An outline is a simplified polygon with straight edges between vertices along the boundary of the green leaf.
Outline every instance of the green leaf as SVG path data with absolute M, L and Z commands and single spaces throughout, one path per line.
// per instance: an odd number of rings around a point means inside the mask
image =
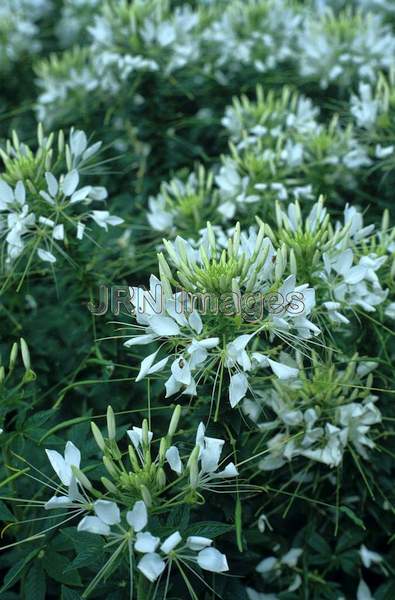
M 11 512 L 3 501 L 0 501 L 0 520 L 6 522 L 13 522 L 16 520 L 14 515 Z
M 346 506 L 341 506 L 339 510 L 348 516 L 353 522 L 364 530 L 366 530 L 366 528 L 362 520 L 355 514 L 353 510 Z
M 49 576 L 59 582 L 70 585 L 81 585 L 81 581 L 78 573 L 76 570 L 68 571 L 69 561 L 67 558 L 55 552 L 51 552 L 51 553 L 47 555 L 45 562 L 45 568 Z
M 62 586 L 61 591 L 62 592 L 61 596 L 61 600 L 81 600 L 81 596 L 74 590 L 71 589 L 64 586 Z
M 235 529 L 234 525 L 218 522 L 210 522 L 205 522 L 195 523 L 188 527 L 186 532 L 188 536 L 195 535 L 206 537 L 213 539 L 221 535 L 229 532 Z
M 36 560 L 35 564 L 31 568 L 26 576 L 24 588 L 26 600 L 45 600 L 46 594 L 46 582 L 45 573 L 43 569 L 41 564 Z
M 96 563 L 100 562 L 103 557 L 102 549 L 100 544 L 92 543 L 89 546 L 85 546 L 82 551 L 78 553 L 78 554 L 65 570 L 65 573 L 73 570 L 78 568 L 90 566 L 94 567 Z
M 19 561 L 12 566 L 7 573 L 4 578 L 3 586 L 0 590 L 0 596 L 4 592 L 21 578 L 24 570 L 30 561 L 38 554 L 39 550 L 35 548 L 35 550 L 29 553 L 24 559 Z

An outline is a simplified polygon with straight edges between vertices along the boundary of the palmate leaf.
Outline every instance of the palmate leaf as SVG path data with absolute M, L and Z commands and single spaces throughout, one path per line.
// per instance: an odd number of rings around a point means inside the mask
M 26 600 L 45 600 L 46 594 L 46 580 L 45 573 L 40 562 L 36 560 L 35 564 L 32 567 L 27 574 L 25 579 L 24 586 Z

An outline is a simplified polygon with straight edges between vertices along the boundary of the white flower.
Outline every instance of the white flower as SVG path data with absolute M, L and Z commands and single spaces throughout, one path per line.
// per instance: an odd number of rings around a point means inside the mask
M 70 441 L 66 442 L 64 457 L 58 452 L 54 450 L 45 450 L 49 460 L 54 470 L 61 481 L 65 486 L 69 486 L 74 477 L 72 471 L 72 466 L 78 468 L 80 467 L 81 455 L 77 447 Z
M 132 527 L 135 532 L 139 532 L 144 529 L 148 522 L 148 516 L 146 507 L 144 501 L 137 501 L 134 505 L 132 510 L 127 512 L 126 517 L 128 524 Z
M 155 553 L 150 553 L 144 555 L 137 565 L 138 570 L 150 581 L 152 582 L 156 581 L 163 572 L 166 566 L 165 561 L 161 558 L 159 554 Z
M 363 565 L 367 568 L 370 568 L 371 564 L 377 564 L 381 562 L 382 562 L 383 558 L 381 555 L 373 551 L 368 550 L 362 543 L 359 552 Z
M 98 500 L 93 504 L 96 516 L 85 516 L 79 523 L 77 527 L 78 531 L 82 531 L 100 535 L 109 535 L 111 531 L 111 526 L 120 523 L 120 511 L 116 503 L 108 500 Z
M 108 225 L 115 226 L 120 224 L 125 221 L 121 218 L 116 216 L 110 215 L 109 211 L 101 210 L 95 210 L 90 213 L 91 218 L 96 222 L 96 224 L 103 228 L 107 231 L 108 229 Z
M 41 248 L 38 248 L 37 253 L 40 259 L 45 262 L 54 263 L 56 262 L 56 258 L 52 253 Z

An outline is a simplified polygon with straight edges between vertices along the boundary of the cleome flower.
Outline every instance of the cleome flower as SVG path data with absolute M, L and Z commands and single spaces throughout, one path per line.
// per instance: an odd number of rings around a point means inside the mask
M 58 136 L 59 160 L 64 160 L 66 171 L 57 176 L 50 170 L 53 153 L 51 147 L 53 136 L 46 141 L 40 128 L 38 134 L 39 149 L 35 155 L 28 147 L 21 145 L 16 137 L 14 146 L 8 144 L 2 156 L 5 166 L 5 172 L 0 178 L 0 236 L 5 238 L 7 250 L 7 263 L 9 267 L 22 255 L 36 254 L 41 261 L 54 264 L 57 259 L 56 254 L 67 257 L 67 251 L 73 239 L 79 241 L 83 239 L 88 220 L 107 230 L 109 224 L 115 226 L 123 223 L 123 219 L 112 215 L 106 210 L 86 210 L 92 202 L 103 202 L 107 197 L 107 191 L 104 187 L 87 185 L 80 186 L 81 175 L 79 169 L 99 150 L 101 142 L 88 147 L 87 135 L 82 131 L 70 130 L 69 144 L 65 145 L 63 135 Z M 13 189 L 14 178 L 18 178 Z M 54 171 L 58 168 L 54 162 Z
M 260 462 L 259 467 L 263 470 L 275 470 L 299 457 L 322 463 L 332 468 L 341 465 L 346 448 L 367 460 L 368 450 L 375 447 L 371 429 L 375 425 L 381 422 L 381 414 L 375 403 L 378 398 L 371 393 L 372 375 L 368 373 L 375 368 L 378 364 L 361 362 L 355 354 L 346 369 L 342 370 L 335 369 L 331 362 L 320 364 L 313 354 L 313 370 L 310 376 L 302 367 L 299 360 L 300 371 L 298 380 L 294 382 L 275 381 L 272 388 L 258 393 L 259 399 L 255 402 L 248 400 L 244 402 L 243 407 L 247 414 L 257 423 L 259 428 L 267 438 L 267 455 Z M 274 413 L 274 420 L 260 422 L 260 413 L 267 408 Z
M 191 244 L 178 236 L 174 243 L 163 240 L 172 269 L 163 254 L 159 255 L 160 280 L 151 275 L 149 291 L 138 288 L 130 288 L 130 297 L 135 310 L 136 322 L 144 332 L 124 342 L 126 347 L 160 342 L 160 347 L 143 360 L 136 380 L 164 371 L 171 358 L 170 375 L 165 383 L 166 398 L 177 393 L 196 395 L 199 381 L 205 381 L 214 372 L 214 388 L 218 378 L 222 379 L 225 369 L 229 375 L 229 399 L 232 407 L 236 406 L 245 395 L 248 388 L 248 373 L 263 367 L 270 367 L 278 377 L 288 378 L 296 375 L 298 370 L 279 363 L 273 359 L 270 343 L 275 337 L 293 344 L 295 339 L 307 339 L 319 333 L 319 329 L 308 318 L 315 304 L 314 290 L 307 285 L 297 286 L 294 274 L 283 280 L 282 276 L 286 267 L 286 251 L 284 245 L 276 251 L 269 238 L 265 238 L 263 225 L 257 233 L 253 230 L 243 235 L 238 224 L 232 237 L 228 238 L 226 250 L 217 243 L 217 236 L 209 223 L 198 250 Z M 180 291 L 172 292 L 175 285 Z

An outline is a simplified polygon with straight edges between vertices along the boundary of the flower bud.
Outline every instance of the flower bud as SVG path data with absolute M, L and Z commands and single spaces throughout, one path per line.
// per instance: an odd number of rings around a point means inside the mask
M 5 378 L 5 371 L 4 366 L 0 366 L 0 385 L 4 382 Z
M 113 410 L 111 406 L 108 406 L 107 411 L 107 424 L 108 436 L 110 440 L 114 440 L 116 435 L 116 429 L 115 418 Z
M 72 465 L 71 468 L 73 473 L 77 480 L 83 487 L 89 491 L 92 491 L 93 487 L 86 475 L 79 469 L 74 465 Z
M 160 441 L 159 454 L 159 463 L 162 465 L 165 459 L 165 454 L 167 450 L 169 445 L 167 440 L 166 437 L 162 437 Z
M 100 450 L 104 451 L 105 449 L 105 442 L 100 430 L 94 422 L 91 422 L 91 430 L 95 439 L 96 442 Z
M 11 372 L 14 368 L 16 363 L 18 352 L 18 344 L 15 342 L 12 347 L 10 355 L 9 366 L 9 371 Z
M 297 265 L 294 251 L 292 248 L 290 251 L 290 270 L 291 274 L 296 275 L 297 275 Z
M 151 495 L 149 491 L 145 485 L 141 485 L 140 488 L 142 498 L 147 507 L 150 507 L 152 504 L 152 499 Z
M 166 476 L 163 468 L 161 467 L 160 467 L 157 472 L 156 477 L 156 481 L 158 488 L 162 489 L 166 484 Z
M 190 466 L 190 483 L 191 487 L 195 490 L 197 488 L 198 484 L 198 478 L 199 472 L 197 460 L 193 460 Z
M 106 469 L 111 476 L 115 478 L 118 478 L 118 472 L 115 465 L 112 460 L 105 456 L 103 458 L 103 463 Z
M 22 339 L 21 337 L 20 341 L 22 360 L 26 371 L 29 371 L 31 366 L 30 359 L 30 355 L 28 347 L 26 342 L 23 337 Z
M 101 477 L 101 481 L 103 485 L 107 490 L 109 492 L 112 494 L 117 494 L 118 492 L 117 488 L 116 487 L 109 479 L 105 477 Z
M 142 443 L 145 447 L 149 446 L 148 423 L 147 419 L 144 419 L 142 425 Z
M 173 412 L 169 426 L 168 433 L 168 434 L 171 438 L 175 433 L 177 429 L 181 414 L 181 406 L 177 404 Z
M 135 451 L 132 445 L 129 445 L 128 447 L 129 459 L 131 463 L 132 467 L 134 471 L 139 471 L 140 469 L 140 465 L 137 458 Z

